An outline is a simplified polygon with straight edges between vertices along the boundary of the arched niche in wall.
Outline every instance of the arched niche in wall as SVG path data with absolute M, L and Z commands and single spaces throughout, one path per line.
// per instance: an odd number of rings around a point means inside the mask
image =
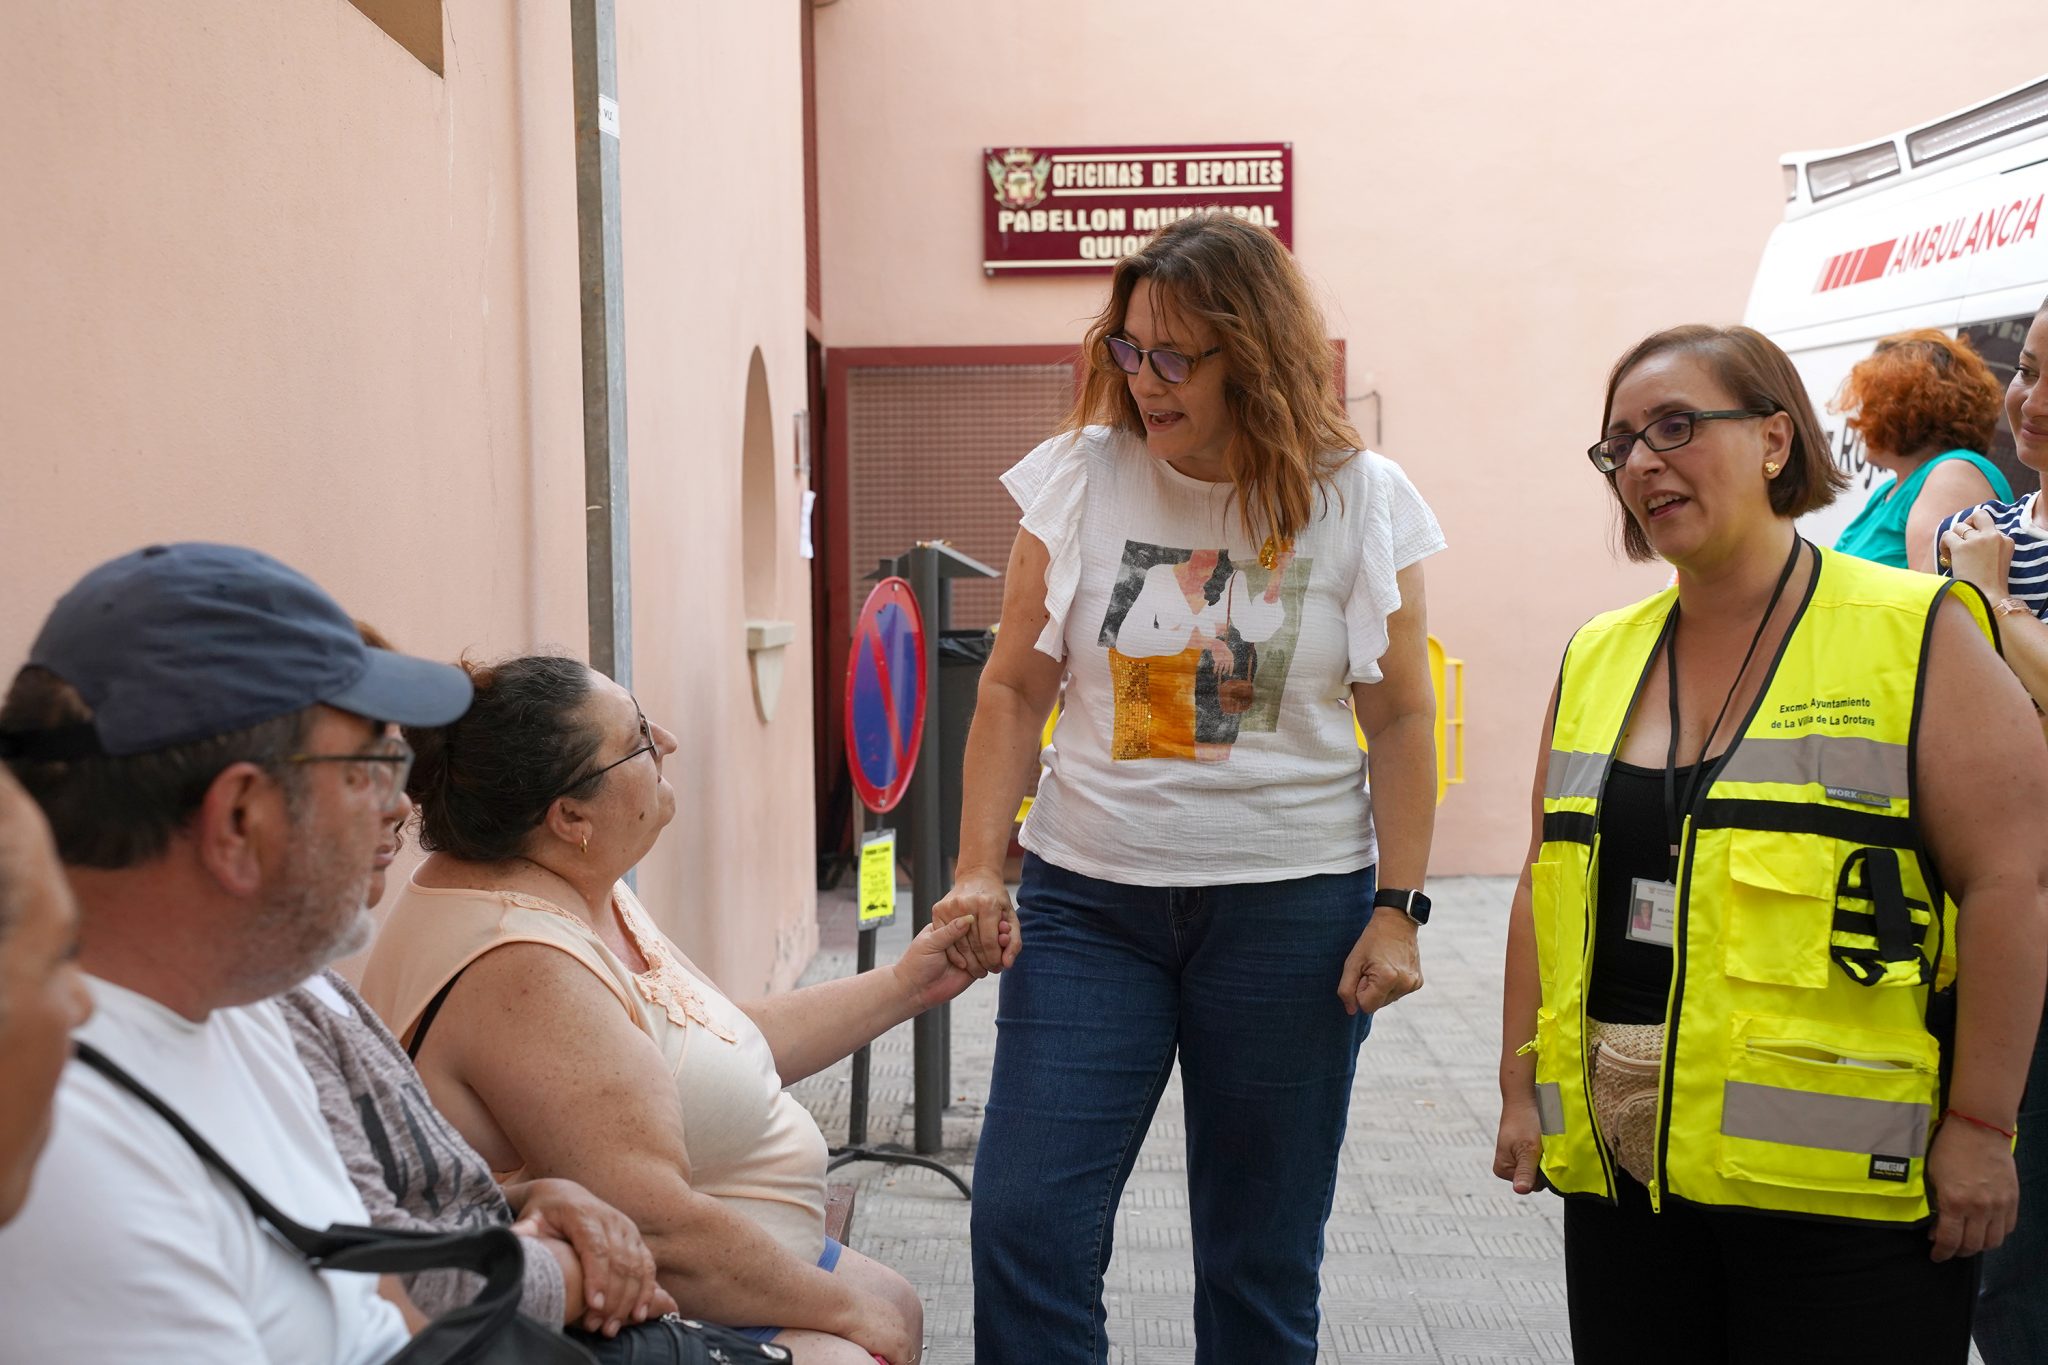
M 779 618 L 778 484 L 773 411 L 763 355 L 758 347 L 753 350 L 748 366 L 741 448 L 741 568 L 747 654 L 757 712 L 765 723 L 773 720 L 779 699 L 786 648 L 795 636 L 794 622 Z

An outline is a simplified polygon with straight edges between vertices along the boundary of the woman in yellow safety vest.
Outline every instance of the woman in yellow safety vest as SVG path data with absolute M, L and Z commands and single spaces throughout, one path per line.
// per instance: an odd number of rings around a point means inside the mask
M 1649 337 L 1620 358 L 1609 379 L 1600 440 L 1588 452 L 1620 505 L 1629 556 L 1673 563 L 1676 586 L 1582 626 L 1566 650 L 1537 767 L 1531 852 L 1509 920 L 1497 1174 L 1525 1194 L 1544 1181 L 1564 1195 L 1568 1305 L 1578 1361 L 1966 1361 L 1978 1254 L 2011 1231 L 2018 1197 L 2010 1143 L 2048 966 L 2048 847 L 2030 828 L 2048 801 L 2048 752 L 2022 690 L 1997 657 L 1990 609 L 1975 590 L 1815 548 L 1796 534 L 1794 517 L 1830 502 L 1842 485 L 1796 372 L 1778 347 L 1748 328 L 1681 327 Z

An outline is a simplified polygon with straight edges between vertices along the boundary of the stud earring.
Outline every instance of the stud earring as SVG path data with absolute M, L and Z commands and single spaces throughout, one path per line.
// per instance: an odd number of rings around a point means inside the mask
M 1781 465 L 1775 462 L 1766 462 L 1763 467 L 1767 477 L 1775 477 L 1781 469 Z

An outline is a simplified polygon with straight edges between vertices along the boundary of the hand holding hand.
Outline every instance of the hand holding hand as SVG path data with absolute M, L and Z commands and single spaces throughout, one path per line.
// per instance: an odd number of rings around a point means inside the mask
M 1343 966 L 1337 991 L 1348 1015 L 1380 1009 L 1421 988 L 1423 983 L 1415 922 L 1396 908 L 1384 907 L 1376 909 Z
M 568 1323 L 610 1337 L 626 1326 L 675 1310 L 676 1304 L 657 1282 L 655 1261 L 632 1220 L 573 1181 L 541 1178 L 515 1187 L 519 1217 L 511 1229 L 518 1235 L 559 1240 L 573 1250 L 580 1276 L 567 1305 Z
M 1941 1124 L 1926 1161 L 1926 1178 L 1937 1217 L 1929 1233 L 1934 1261 L 1941 1262 L 1956 1256 L 1970 1256 L 1999 1246 L 2016 1225 L 2019 1197 L 2018 1180 L 2010 1143 L 2003 1135 L 1962 1120 L 1950 1119 Z
M 959 874 L 951 891 L 933 907 L 934 924 L 946 924 L 964 916 L 973 919 L 975 930 L 947 950 L 953 964 L 979 978 L 991 972 L 1000 972 L 1012 964 L 1021 946 L 1021 937 L 1008 892 L 999 874 L 967 871 Z
M 970 916 L 962 916 L 944 924 L 938 921 L 935 910 L 934 921 L 917 934 L 892 969 L 916 1014 L 953 999 L 977 979 L 979 974 L 955 962 L 954 956 L 975 929 L 975 920 Z
M 1979 509 L 1968 518 L 1954 524 L 1942 538 L 1940 552 L 1947 561 L 1954 579 L 1972 583 L 1995 603 L 2009 594 L 2009 572 L 2014 549 L 2013 540 L 1996 529 L 1989 512 Z

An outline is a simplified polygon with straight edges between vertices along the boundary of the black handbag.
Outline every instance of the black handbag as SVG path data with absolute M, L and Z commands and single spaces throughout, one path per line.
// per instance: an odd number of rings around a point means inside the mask
M 593 1357 L 581 1345 L 519 1314 L 525 1259 L 516 1235 L 503 1226 L 443 1234 L 339 1224 L 317 1231 L 295 1222 L 276 1208 L 171 1107 L 98 1050 L 80 1041 L 75 1048 L 80 1060 L 132 1094 L 163 1118 L 203 1161 L 237 1188 L 258 1218 L 318 1270 L 403 1274 L 429 1269 L 459 1268 L 483 1275 L 485 1285 L 472 1302 L 429 1321 L 389 1365 L 594 1365 Z

